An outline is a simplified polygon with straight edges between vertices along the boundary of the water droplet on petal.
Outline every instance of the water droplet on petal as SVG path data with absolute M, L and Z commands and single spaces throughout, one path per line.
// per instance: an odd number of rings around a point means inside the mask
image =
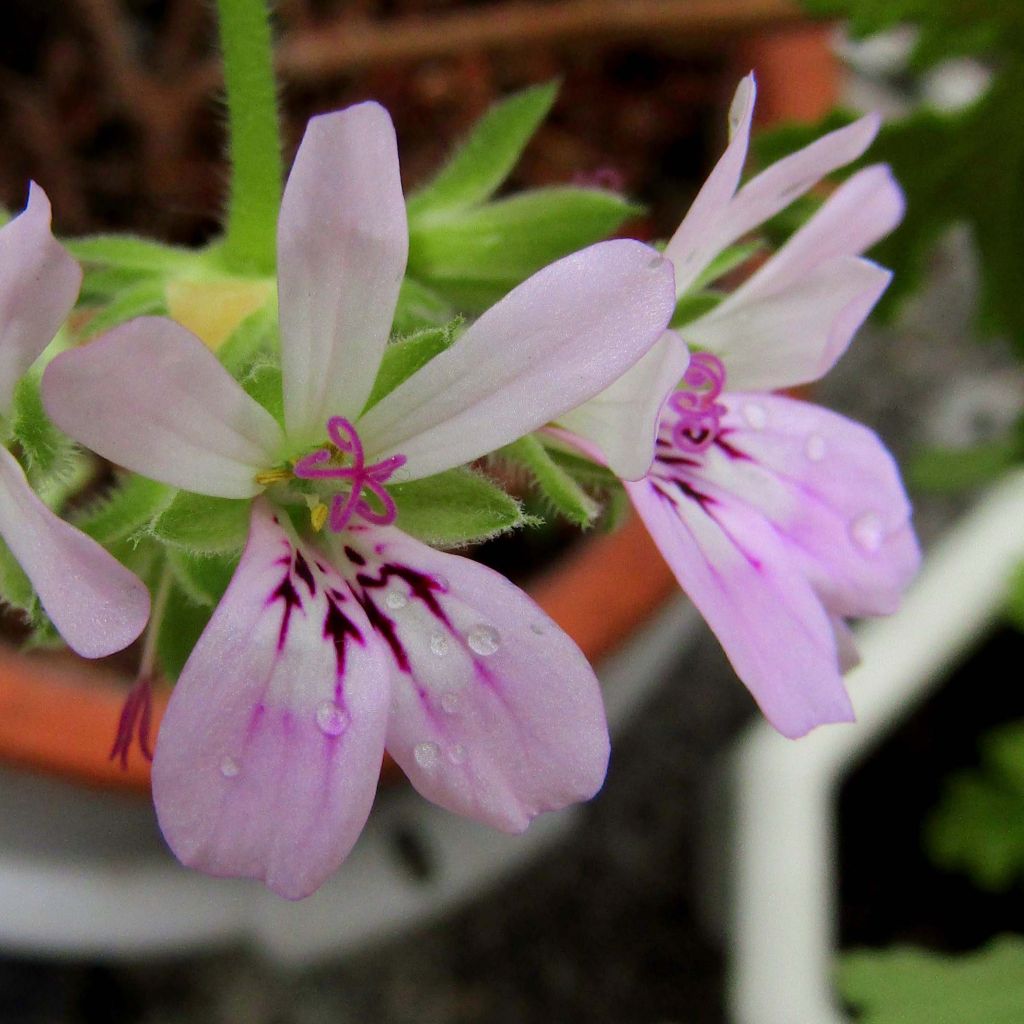
M 317 725 L 324 734 L 330 736 L 339 736 L 349 724 L 349 715 L 331 701 L 325 701 L 318 706 L 315 713 Z
M 448 653 L 450 645 L 449 636 L 439 632 L 434 632 L 431 636 L 429 642 L 430 649 L 433 654 L 437 656 L 443 656 Z
M 443 711 L 449 714 L 453 714 L 458 711 L 461 703 L 461 698 L 459 694 L 454 692 L 449 691 L 444 693 L 441 697 L 440 704 Z
M 467 635 L 467 642 L 470 648 L 477 654 L 483 656 L 493 655 L 498 649 L 500 645 L 500 636 L 494 628 L 485 624 L 481 624 L 472 628 Z
M 530 628 L 533 633 L 537 635 L 544 635 L 545 629 L 543 625 L 539 623 L 531 623 Z
M 440 749 L 436 743 L 427 741 L 417 744 L 414 749 L 414 757 L 418 765 L 425 770 L 432 770 L 438 763 L 440 755 Z
M 651 257 L 647 264 L 647 269 L 654 270 L 658 269 L 664 265 L 666 261 L 664 257 L 659 254 L 656 254 Z
M 229 779 L 237 776 L 240 772 L 240 766 L 236 760 L 229 756 L 225 756 L 220 763 L 219 769 L 222 776 Z
M 851 535 L 856 544 L 865 551 L 871 553 L 877 552 L 881 548 L 884 538 L 884 525 L 880 516 L 876 512 L 870 511 L 862 514 L 852 521 L 850 528 Z
M 744 418 L 750 427 L 756 430 L 761 430 L 766 426 L 768 417 L 766 411 L 763 406 L 753 403 L 748 403 L 744 405 L 742 410 Z
M 450 582 L 447 577 L 441 574 L 433 574 L 433 578 L 436 584 L 440 587 L 443 592 L 449 592 Z
M 405 593 L 398 590 L 389 590 L 385 597 L 385 603 L 389 609 L 396 610 L 403 608 L 408 604 L 408 598 Z
M 448 758 L 451 763 L 455 765 L 459 765 L 464 763 L 467 756 L 467 752 L 465 746 L 461 744 L 456 744 L 448 750 Z
M 808 437 L 805 446 L 805 454 L 810 461 L 817 462 L 821 461 L 825 456 L 827 448 L 824 437 L 814 434 Z

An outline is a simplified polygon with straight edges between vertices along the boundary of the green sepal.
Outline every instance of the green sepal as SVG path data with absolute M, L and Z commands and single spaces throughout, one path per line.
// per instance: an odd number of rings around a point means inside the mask
M 751 242 L 732 245 L 718 253 L 706 267 L 699 274 L 690 287 L 690 291 L 699 291 L 726 274 L 742 265 L 755 255 L 763 251 L 765 247 L 763 242 L 755 240 Z
M 283 380 L 280 366 L 268 363 L 261 363 L 252 367 L 240 381 L 242 388 L 271 414 L 283 427 L 284 421 L 283 392 Z
M 147 533 L 151 523 L 167 506 L 177 493 L 174 488 L 136 474 L 124 474 L 109 492 L 73 519 L 74 525 L 96 541 L 109 548 L 124 541 L 133 546 Z
M 499 456 L 522 466 L 528 470 L 540 495 L 554 511 L 572 523 L 583 528 L 590 526 L 599 514 L 600 506 L 555 459 L 534 435 L 528 435 L 500 450 Z
M 91 317 L 80 332 L 81 338 L 89 338 L 97 335 L 133 318 L 148 315 L 167 315 L 166 291 L 163 282 L 150 278 L 146 278 L 119 291 L 107 304 Z
M 84 263 L 113 267 L 153 271 L 181 270 L 195 264 L 201 257 L 199 252 L 187 248 L 170 246 L 160 242 L 144 238 L 118 234 L 107 235 L 102 234 L 63 240 L 64 246 L 76 259 Z
M 701 291 L 699 292 L 688 292 L 679 299 L 669 326 L 673 329 L 677 329 L 691 323 L 715 309 L 725 298 L 724 294 L 712 291 Z
M 553 445 L 547 445 L 545 450 L 549 457 L 555 462 L 583 487 L 591 489 L 613 490 L 622 488 L 619 479 L 611 470 L 575 453 Z
M 407 335 L 426 328 L 443 326 L 454 318 L 455 312 L 447 301 L 427 286 L 407 276 L 402 282 L 392 325 L 392 333 L 399 336 Z
M 1003 934 L 975 952 L 950 956 L 906 947 L 858 951 L 842 955 L 838 975 L 839 988 L 845 1000 L 858 1010 L 857 1020 L 862 1024 L 1018 1024 L 1024 1004 L 1024 937 Z
M 172 682 L 177 680 L 186 662 L 208 622 L 213 610 L 211 606 L 194 603 L 178 585 L 172 585 L 157 637 L 157 655 L 165 677 Z
M 64 479 L 73 473 L 76 449 L 74 444 L 46 415 L 41 396 L 41 374 L 29 372 L 19 379 L 14 390 L 10 426 L 12 438 L 19 445 L 22 461 L 33 484 L 48 478 Z
M 425 329 L 391 343 L 385 349 L 374 385 L 363 412 L 368 410 L 429 361 L 450 346 L 462 321 L 458 319 L 443 327 Z
M 173 574 L 176 586 L 193 603 L 210 607 L 215 606 L 220 600 L 227 588 L 238 562 L 237 556 L 211 555 L 196 555 L 180 550 L 168 550 L 167 563 Z
M 13 607 L 32 616 L 37 600 L 32 584 L 4 541 L 0 538 L 0 600 Z
M 518 527 L 532 524 L 532 518 L 525 515 L 520 503 L 484 476 L 461 467 L 415 481 L 389 487 L 389 492 L 396 504 L 398 512 L 396 527 L 433 546 L 450 548 L 483 541 Z
M 410 229 L 409 274 L 430 286 L 462 310 L 473 312 L 486 308 L 539 269 L 568 254 L 608 237 L 640 209 L 618 195 L 604 190 L 562 186 L 535 190 L 466 210 L 460 210 L 413 224 Z
M 267 302 L 262 308 L 257 310 L 244 319 L 217 351 L 218 359 L 236 379 L 244 376 L 253 366 L 265 364 L 276 353 L 278 332 L 277 307 L 275 302 Z
M 469 136 L 432 181 L 409 198 L 407 205 L 410 221 L 432 212 L 463 208 L 480 203 L 489 198 L 506 179 L 553 104 L 558 90 L 557 82 L 528 88 L 494 105 L 477 123 Z
M 251 503 L 250 499 L 227 499 L 179 491 L 153 522 L 151 528 L 152 535 L 170 546 L 196 554 L 207 555 L 238 553 L 243 546 L 248 532 Z

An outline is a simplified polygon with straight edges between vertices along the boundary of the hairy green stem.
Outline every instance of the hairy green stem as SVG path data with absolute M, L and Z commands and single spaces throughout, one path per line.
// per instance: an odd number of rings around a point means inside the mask
M 229 270 L 245 273 L 272 274 L 275 266 L 275 232 L 282 191 L 283 173 L 269 6 L 267 0 L 217 0 L 217 5 L 226 92 L 231 176 L 222 257 Z

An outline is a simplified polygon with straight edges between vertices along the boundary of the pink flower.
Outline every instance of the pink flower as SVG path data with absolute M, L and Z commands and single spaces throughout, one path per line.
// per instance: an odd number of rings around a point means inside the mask
M 710 313 L 663 337 L 637 366 L 605 393 L 559 420 L 579 445 L 599 457 L 624 479 L 630 498 L 679 581 L 719 638 L 733 666 L 774 726 L 786 736 L 797 737 L 819 724 L 854 718 L 841 673 L 856 656 L 844 619 L 892 612 L 919 564 L 919 551 L 910 522 L 910 507 L 892 457 L 870 430 L 816 406 L 766 392 L 818 379 L 836 362 L 887 285 L 891 273 L 858 255 L 890 231 L 902 216 L 902 196 L 886 167 L 875 166 L 855 173 L 771 259 Z M 732 140 L 665 251 L 676 267 L 677 290 L 684 291 L 722 248 L 787 205 L 827 173 L 861 155 L 878 129 L 877 117 L 867 116 L 773 165 L 736 191 L 746 153 L 754 99 L 753 78 L 741 82 L 730 115 Z M 644 460 L 654 434 L 658 442 L 653 466 Z M 702 350 L 687 361 L 685 342 Z M 682 388 L 663 401 L 683 376 Z
M 608 386 L 660 338 L 674 305 L 671 266 L 639 242 L 612 241 L 571 256 L 536 274 L 472 324 L 455 343 L 364 412 L 388 336 L 407 252 L 407 232 L 393 127 L 382 107 L 366 104 L 311 120 L 287 184 L 277 232 L 285 430 L 239 387 L 201 342 L 171 320 L 139 319 L 53 361 L 44 380 L 44 399 L 55 420 L 82 442 L 137 472 L 207 495 L 255 499 L 247 544 L 236 573 L 178 681 L 159 735 L 153 769 L 154 796 L 163 833 L 180 860 L 213 874 L 259 878 L 283 896 L 298 898 L 313 892 L 347 855 L 369 813 L 385 746 L 421 793 L 442 806 L 507 831 L 522 831 L 534 815 L 592 796 L 603 782 L 609 752 L 598 682 L 578 649 L 534 603 L 508 581 L 478 563 L 431 549 L 394 528 L 388 480 L 421 478 L 470 461 L 527 433 Z M 317 536 L 289 519 L 279 467 L 292 459 L 294 477 L 335 489 L 328 530 Z
M 45 611 L 69 646 L 83 657 L 103 657 L 128 646 L 141 632 L 149 616 L 149 596 L 145 585 L 98 544 L 54 514 L 32 490 L 19 463 L 6 447 L 0 447 L 0 534 L 31 581 Z M 52 236 L 50 228 L 50 204 L 43 190 L 32 184 L 27 209 L 0 230 L 0 416 L 10 421 L 16 386 L 56 334 L 75 303 L 81 281 L 81 269 Z

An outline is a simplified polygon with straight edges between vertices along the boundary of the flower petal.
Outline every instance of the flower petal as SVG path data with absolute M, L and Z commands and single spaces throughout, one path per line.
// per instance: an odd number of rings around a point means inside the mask
M 625 485 L 635 507 L 678 580 L 718 638 L 739 677 L 750 690 L 769 722 L 785 736 L 796 738 L 820 724 L 852 720 L 853 712 L 842 682 L 832 624 L 784 542 L 756 511 L 708 486 L 691 491 L 651 479 Z
M 719 251 L 787 207 L 833 171 L 859 158 L 871 144 L 878 132 L 882 120 L 877 113 L 870 113 L 857 121 L 822 137 L 800 150 L 774 163 L 743 186 L 736 195 L 718 226 L 714 251 Z
M 897 609 L 904 591 L 919 568 L 920 552 L 910 523 L 911 509 L 894 461 L 876 435 L 866 427 L 818 406 L 780 396 L 729 393 L 721 397 L 728 410 L 722 421 L 726 445 L 713 447 L 707 451 L 701 474 L 719 488 L 760 511 L 785 539 L 792 557 L 831 612 L 846 617 L 888 614 Z
M 560 260 L 532 276 L 479 318 L 459 339 L 374 406 L 358 424 L 366 448 L 375 462 L 399 453 L 405 455 L 404 480 L 428 476 L 479 457 L 523 436 L 602 391 L 633 365 L 659 340 L 675 307 L 671 265 L 651 248 L 628 239 L 597 244 Z
M 539 607 L 509 581 L 477 562 L 433 550 L 391 527 L 347 533 L 349 566 L 346 572 L 378 631 L 391 647 L 393 703 L 386 746 L 420 793 L 441 806 L 506 831 L 523 831 L 535 815 L 592 797 L 604 780 L 610 746 L 598 682 L 579 649 Z
M 0 230 L 0 414 L 9 415 L 14 386 L 53 338 L 72 308 L 77 297 L 82 277 L 80 266 L 56 241 L 51 232 L 51 206 L 41 187 L 31 183 L 27 208 Z
M 653 348 L 615 383 L 579 407 L 560 416 L 559 423 L 575 434 L 594 443 L 600 451 L 607 465 L 622 479 L 641 479 L 651 466 L 661 409 L 666 398 L 681 380 L 690 357 L 685 345 L 674 331 L 666 331 Z
M 69 646 L 84 658 L 104 657 L 124 648 L 138 637 L 149 618 L 150 602 L 147 587 L 99 544 L 54 514 L 32 491 L 18 462 L 5 448 L 0 448 L 0 534 L 32 583 L 47 614 Z
M 837 257 L 777 290 L 760 289 L 755 277 L 706 315 L 682 327 L 681 332 L 687 342 L 716 354 L 727 369 L 729 388 L 740 390 L 768 390 L 789 387 L 819 379 L 835 364 L 888 285 L 892 273 L 867 260 L 855 257 Z
M 253 477 L 281 457 L 282 434 L 274 418 L 239 386 L 202 342 L 172 320 L 145 316 L 117 327 L 100 339 L 57 356 L 44 372 L 43 397 L 47 413 L 62 430 L 104 457 L 148 477 L 202 494 L 228 498 L 247 498 L 262 490 Z
M 678 228 L 666 246 L 665 254 L 675 265 L 677 295 L 682 295 L 723 246 L 718 243 L 718 227 L 724 217 L 735 194 L 746 158 L 756 94 L 755 80 L 752 74 L 741 80 L 730 107 L 729 116 L 730 139 L 727 147 L 708 177 Z
M 380 105 L 370 102 L 311 119 L 291 170 L 283 198 L 278 227 L 278 270 L 285 418 L 290 440 L 299 445 L 323 440 L 324 424 L 331 414 L 355 420 L 369 396 L 389 334 L 407 257 L 408 234 L 394 129 L 388 114 Z
M 162 723 L 153 768 L 154 799 L 161 828 L 174 853 L 187 865 L 214 875 L 260 878 L 275 892 L 292 899 L 309 895 L 341 864 L 359 835 L 371 807 L 382 758 L 389 700 L 388 662 L 359 607 L 336 572 L 298 543 L 263 500 L 255 502 L 249 540 L 233 580 L 184 668 Z

